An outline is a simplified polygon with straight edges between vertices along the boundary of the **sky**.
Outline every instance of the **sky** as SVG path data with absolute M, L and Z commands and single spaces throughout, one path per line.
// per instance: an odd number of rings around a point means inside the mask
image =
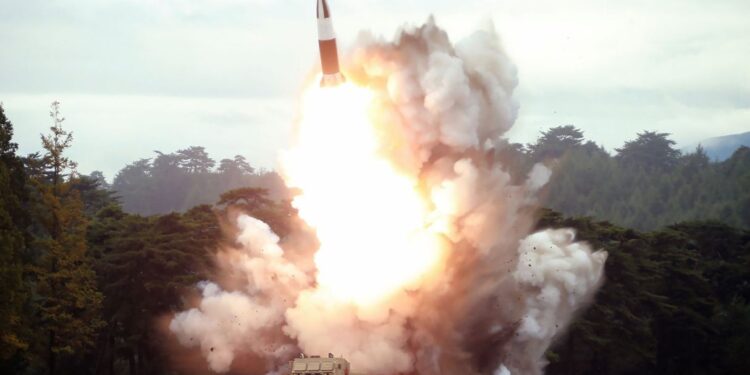
M 155 150 L 169 152 L 195 145 L 204 146 L 215 160 L 242 154 L 256 167 L 274 169 L 279 151 L 288 145 L 298 97 L 305 76 L 319 65 L 314 0 L 0 0 L 0 101 L 15 127 L 15 138 L 23 154 L 40 150 L 39 135 L 49 129 L 48 107 L 52 101 L 60 100 L 66 128 L 74 133 L 75 141 L 70 153 L 83 173 L 101 169 L 110 180 L 122 166 L 138 159 L 152 157 Z M 519 73 L 517 97 L 521 107 L 519 118 L 508 136 L 513 142 L 533 142 L 541 131 L 553 126 L 572 124 L 582 129 L 586 137 L 612 150 L 645 129 L 671 133 L 680 147 L 690 147 L 707 138 L 750 131 L 750 1 L 746 0 L 565 0 L 506 1 L 502 0 L 329 0 L 341 48 L 345 50 L 363 29 L 391 39 L 402 26 L 421 24 L 432 14 L 455 42 L 492 21 Z

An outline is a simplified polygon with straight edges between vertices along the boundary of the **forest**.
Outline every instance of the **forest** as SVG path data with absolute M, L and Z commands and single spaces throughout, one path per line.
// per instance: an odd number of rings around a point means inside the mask
M 568 216 L 587 216 L 609 221 L 620 226 L 642 230 L 652 230 L 680 222 L 718 220 L 737 227 L 750 230 L 750 149 L 741 146 L 728 160 L 712 162 L 700 146 L 693 153 L 681 154 L 668 134 L 645 131 L 634 140 L 626 142 L 613 156 L 596 143 L 586 140 L 580 129 L 567 125 L 552 128 L 542 134 L 533 145 L 509 144 L 504 149 L 494 150 L 487 156 L 502 160 L 516 179 L 522 179 L 535 163 L 546 162 L 556 171 L 546 194 L 546 206 Z M 169 153 L 156 152 L 155 158 L 137 160 L 118 171 L 110 190 L 115 191 L 125 212 L 144 215 L 184 212 L 195 206 L 215 203 L 222 193 L 236 188 L 250 186 L 267 189 L 273 200 L 289 198 L 289 194 L 279 176 L 274 172 L 254 170 L 242 156 L 222 160 L 217 164 L 202 147 L 193 147 Z M 100 171 L 91 174 L 104 188 L 109 188 Z
M 675 148 L 675 142 L 669 138 L 669 134 L 647 131 L 638 134 L 636 139 L 627 141 L 612 155 L 599 145 L 585 139 L 582 131 L 570 125 L 552 128 L 542 133 L 535 143 L 526 145 L 514 144 L 494 152 L 522 177 L 534 163 L 547 161 L 555 171 L 547 193 L 546 206 L 567 216 L 580 217 L 592 217 L 625 227 L 642 230 L 654 230 L 685 221 L 720 221 L 739 228 L 750 229 L 750 147 L 740 147 L 729 159 L 719 162 L 711 161 L 701 146 L 691 153 L 683 154 Z
M 294 213 L 281 180 L 274 172 L 257 171 L 241 156 L 216 162 L 198 146 L 139 160 L 124 167 L 109 184 L 100 172 L 77 174 L 75 161 L 66 156 L 74 137 L 64 129 L 58 103 L 52 103 L 50 132 L 41 138 L 42 152 L 20 156 L 13 140 L 13 125 L 0 106 L 0 298 L 0 374 L 175 374 L 164 350 L 166 340 L 155 328 L 159 319 L 183 306 L 180 293 L 211 273 L 211 253 L 223 237 L 221 217 L 232 206 L 268 222 L 281 237 L 288 233 Z M 610 253 L 606 266 L 607 280 L 592 306 L 584 312 L 562 340 L 547 353 L 549 374 L 745 374 L 750 366 L 750 148 L 741 148 L 723 162 L 712 162 L 701 149 L 682 155 L 667 134 L 645 131 L 612 154 L 584 137 L 580 130 L 568 125 L 548 129 L 533 145 L 509 144 L 505 148 L 489 151 L 487 157 L 501 159 L 515 178 L 522 179 L 534 163 L 546 162 L 556 170 L 546 192 L 546 209 L 539 211 L 537 227 L 575 227 L 579 238 Z
M 147 215 L 161 214 L 173 212 L 184 212 L 196 206 L 215 203 L 222 193 L 242 187 L 251 186 L 266 189 L 272 199 L 278 200 L 286 198 L 288 194 L 281 178 L 276 173 L 253 168 L 243 156 L 238 155 L 231 159 L 221 159 L 218 165 L 208 154 L 203 147 L 194 146 L 171 153 L 155 152 L 155 158 L 140 159 L 126 166 L 119 171 L 110 187 L 101 172 L 96 171 L 90 176 L 98 181 L 103 188 L 108 188 L 117 194 L 126 212 Z

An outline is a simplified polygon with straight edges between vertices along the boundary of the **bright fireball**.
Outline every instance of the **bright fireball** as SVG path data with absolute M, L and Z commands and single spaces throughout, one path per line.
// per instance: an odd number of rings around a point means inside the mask
M 370 115 L 372 108 L 372 95 L 367 89 L 348 83 L 332 88 L 311 87 L 303 97 L 303 110 L 293 147 L 282 158 L 284 176 L 288 185 L 301 191 L 293 202 L 301 217 L 316 230 L 321 245 L 315 257 L 318 286 L 343 302 L 349 301 L 361 306 L 377 304 L 397 292 L 414 287 L 439 264 L 442 252 L 440 237 L 430 226 L 431 209 L 427 199 L 419 192 L 417 180 L 396 171 L 391 162 L 379 154 L 378 134 L 382 137 L 382 130 Z

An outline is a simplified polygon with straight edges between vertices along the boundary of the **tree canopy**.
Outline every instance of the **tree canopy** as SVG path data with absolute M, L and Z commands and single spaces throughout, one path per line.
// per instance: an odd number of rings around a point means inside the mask
M 635 140 L 627 141 L 613 156 L 591 142 L 579 137 L 583 133 L 576 129 L 566 126 L 550 129 L 535 145 L 531 145 L 515 157 L 523 161 L 514 164 L 523 166 L 527 171 L 534 162 L 541 161 L 536 155 L 543 150 L 556 150 L 544 155 L 555 155 L 554 174 L 548 186 L 546 206 L 572 216 L 590 216 L 608 220 L 619 225 L 644 230 L 655 230 L 681 221 L 698 220 L 719 220 L 739 227 L 750 228 L 750 148 L 745 147 L 738 149 L 732 157 L 722 162 L 710 162 L 704 150 L 699 146 L 693 153 L 681 154 L 667 134 L 648 131 L 640 133 Z
M 217 169 L 214 160 L 210 158 L 203 147 L 190 147 L 173 153 L 165 153 L 155 150 L 156 156 L 152 159 L 140 159 L 128 165 L 117 173 L 111 188 L 120 199 L 126 212 L 145 215 L 164 214 L 172 212 L 185 212 L 194 206 L 216 202 L 222 193 L 234 189 L 250 186 L 267 189 L 274 199 L 280 199 L 288 194 L 280 177 L 275 172 L 257 171 L 240 154 L 231 159 L 222 159 Z
M 675 166 L 678 162 L 680 156 L 680 152 L 674 148 L 675 142 L 667 137 L 671 134 L 647 131 L 639 133 L 637 139 L 631 141 L 627 141 L 622 148 L 616 149 L 617 153 L 617 159 L 623 162 L 624 165 L 648 169 L 665 170 Z

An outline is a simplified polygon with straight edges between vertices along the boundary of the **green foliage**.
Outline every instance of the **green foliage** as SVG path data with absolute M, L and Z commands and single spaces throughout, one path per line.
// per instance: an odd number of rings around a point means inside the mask
M 665 170 L 676 165 L 680 155 L 679 151 L 673 148 L 676 143 L 667 137 L 671 134 L 647 131 L 639 133 L 637 139 L 625 143 L 623 147 L 616 150 L 618 154 L 616 157 L 626 165 L 646 169 Z
M 97 373 L 115 373 L 117 368 L 124 368 L 141 373 L 163 373 L 167 362 L 161 351 L 164 337 L 154 330 L 154 323 L 158 318 L 182 306 L 181 293 L 206 277 L 211 268 L 211 255 L 220 242 L 222 233 L 216 215 L 224 217 L 232 210 L 240 210 L 267 221 L 281 234 L 289 226 L 287 206 L 270 201 L 263 189 L 241 189 L 225 193 L 216 207 L 204 205 L 195 207 L 182 214 L 173 213 L 160 216 L 145 217 L 126 213 L 116 203 L 99 211 L 90 226 L 88 240 L 96 257 L 100 288 L 105 293 L 104 315 L 108 324 L 100 336 Z
M 62 124 L 65 120 L 60 113 L 60 102 L 56 101 L 51 104 L 50 114 L 49 114 L 53 121 L 53 126 L 50 127 L 50 134 L 41 136 L 42 144 L 46 152 L 43 156 L 42 162 L 46 168 L 46 176 L 55 188 L 59 185 L 65 176 L 64 172 L 68 169 L 75 169 L 77 164 L 64 155 L 64 151 L 72 145 L 73 137 L 72 133 L 69 133 L 62 128 Z
M 750 326 L 750 309 L 746 304 L 750 277 L 750 231 L 739 230 L 717 222 L 690 222 L 672 226 L 656 232 L 643 233 L 587 218 L 567 218 L 547 210 L 539 221 L 539 227 L 572 227 L 578 230 L 578 238 L 609 252 L 605 273 L 607 280 L 595 301 L 548 357 L 552 362 L 546 373 L 556 374 L 737 374 L 746 372 Z
M 713 323 L 718 329 L 716 336 L 721 340 L 714 340 L 711 344 L 717 348 L 717 355 L 721 360 L 723 374 L 732 375 L 745 375 L 750 367 L 750 305 L 744 300 L 737 299 L 729 304 L 718 307 L 717 311 L 713 318 Z
M 177 155 L 181 167 L 185 169 L 187 173 L 194 174 L 208 173 L 215 165 L 215 161 L 210 158 L 204 147 L 191 146 L 187 149 L 178 151 Z
M 125 213 L 118 205 L 111 205 L 98 213 L 89 230 L 89 242 L 98 259 L 96 269 L 99 276 L 99 285 L 105 295 L 104 312 L 108 324 L 101 336 L 98 356 L 103 367 L 97 372 L 114 371 L 117 360 L 126 360 L 132 370 L 144 373 L 158 373 L 167 362 L 160 354 L 161 336 L 154 330 L 156 318 L 180 307 L 182 291 L 204 278 L 209 266 L 209 253 L 219 240 L 220 232 L 214 211 L 209 206 L 199 206 L 182 215 L 176 214 L 148 218 Z
M 82 175 L 72 181 L 72 189 L 76 190 L 80 195 L 81 199 L 84 204 L 84 211 L 87 217 L 92 217 L 102 209 L 118 202 L 114 192 L 110 190 L 108 185 L 101 172 L 95 171 L 90 176 Z
M 291 224 L 289 219 L 297 213 L 292 206 L 290 201 L 284 201 L 280 203 L 269 199 L 267 190 L 259 188 L 242 188 L 229 191 L 221 195 L 220 199 L 216 206 L 226 215 L 230 209 L 234 209 L 250 215 L 267 223 L 273 229 L 275 233 L 283 237 L 291 231 Z
M 59 102 L 54 102 L 50 114 L 54 123 L 50 135 L 41 137 L 45 152 L 40 163 L 40 174 L 31 176 L 31 205 L 36 227 L 35 237 L 31 246 L 37 255 L 30 266 L 35 287 L 34 307 L 37 312 L 34 324 L 41 334 L 37 336 L 32 353 L 36 355 L 37 363 L 45 362 L 47 372 L 54 374 L 58 369 L 60 359 L 68 359 L 93 347 L 96 336 L 103 323 L 100 318 L 101 294 L 96 287 L 96 280 L 86 242 L 87 221 L 84 215 L 84 206 L 78 191 L 72 188 L 76 183 L 74 177 L 66 178 L 69 169 L 75 167 L 75 163 L 69 160 L 64 153 L 72 141 L 72 135 L 64 131 L 61 125 L 63 120 L 59 115 Z
M 27 286 L 23 280 L 23 261 L 22 254 L 26 245 L 26 237 L 25 230 L 28 220 L 28 216 L 23 208 L 23 202 L 26 198 L 25 188 L 26 178 L 21 159 L 15 155 L 18 145 L 12 142 L 13 132 L 13 125 L 6 117 L 2 106 L 0 104 L 0 302 L 0 361 L 4 361 L 15 355 L 19 351 L 27 349 L 28 345 L 25 337 L 24 326 L 24 307 L 29 295 Z
M 164 214 L 172 212 L 184 212 L 192 207 L 204 204 L 212 204 L 226 191 L 246 187 L 266 188 L 276 200 L 286 195 L 284 184 L 276 173 L 263 171 L 257 172 L 240 154 L 232 159 L 222 159 L 218 168 L 214 170 L 215 163 L 205 151 L 204 147 L 191 147 L 168 154 L 157 151 L 154 159 L 141 159 L 123 168 L 115 177 L 112 189 L 120 196 L 125 212 L 145 215 Z
M 567 151 L 581 146 L 584 139 L 583 132 L 572 125 L 567 125 L 552 128 L 545 132 L 542 132 L 536 143 L 527 145 L 530 154 L 533 160 L 539 161 L 551 158 L 556 158 L 561 156 Z
M 539 228 L 554 227 L 572 227 L 578 231 L 578 239 L 589 242 L 593 247 L 608 250 L 609 256 L 605 268 L 606 282 L 597 296 L 596 303 L 588 309 L 583 317 L 576 322 L 565 339 L 554 350 L 559 358 L 551 364 L 549 373 L 573 374 L 596 373 L 641 373 L 655 367 L 657 340 L 651 330 L 658 310 L 668 301 L 665 297 L 654 293 L 658 283 L 658 264 L 647 256 L 648 239 L 638 232 L 587 218 L 564 218 L 559 214 L 545 210 L 538 224 Z
M 636 140 L 626 142 L 614 158 L 591 142 L 585 143 L 576 128 L 558 127 L 546 132 L 536 145 L 530 145 L 524 156 L 528 162 L 515 164 L 525 166 L 527 171 L 533 162 L 541 160 L 539 155 L 554 155 L 558 161 L 554 168 L 554 174 L 548 186 L 546 206 L 570 216 L 591 216 L 610 221 L 616 224 L 641 230 L 655 230 L 678 222 L 694 220 L 717 220 L 739 227 L 750 228 L 750 149 L 742 147 L 729 159 L 719 163 L 711 163 L 703 149 L 699 147 L 695 153 L 683 155 L 673 148 L 674 144 L 665 133 L 647 132 L 639 134 Z

